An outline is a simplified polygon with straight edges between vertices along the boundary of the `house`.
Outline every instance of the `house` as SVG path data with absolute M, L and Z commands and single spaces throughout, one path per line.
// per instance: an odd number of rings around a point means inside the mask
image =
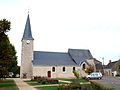
M 95 67 L 96 67 L 95 70 L 97 72 L 103 72 L 103 67 L 102 62 L 98 61 L 100 60 L 94 59 Z
M 114 76 L 120 76 L 120 59 L 119 59 L 112 68 L 113 77 Z
M 33 47 L 34 45 L 34 37 L 33 39 L 31 28 L 29 14 L 28 15 L 25 27 L 23 36 L 21 41 L 22 41 L 21 61 L 20 78 L 31 78 L 35 76 L 42 76 L 52 78 L 73 78 L 74 76 L 73 72 L 71 71 L 75 70 L 83 77 L 87 75 L 85 72 L 86 68 L 87 68 L 91 65 L 95 67 L 94 61 L 93 57 L 91 53 L 88 49 L 68 49 L 68 52 L 57 52 L 39 51 L 34 51 Z
M 113 74 L 112 68 L 116 65 L 117 61 L 111 62 L 111 60 L 109 60 L 109 63 L 103 67 L 104 69 L 104 75 L 110 76 L 114 75 Z

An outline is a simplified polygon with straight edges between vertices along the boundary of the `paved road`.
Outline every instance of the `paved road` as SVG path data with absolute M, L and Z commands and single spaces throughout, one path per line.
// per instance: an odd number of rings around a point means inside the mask
M 28 85 L 27 83 L 23 82 L 23 80 L 19 78 L 13 78 L 13 79 L 16 83 L 19 89 L 20 90 L 38 90 L 34 88 L 33 87 Z
M 102 83 L 110 86 L 114 88 L 116 88 L 116 90 L 120 90 L 120 77 L 115 77 L 109 76 L 105 76 L 100 80 L 96 80 Z

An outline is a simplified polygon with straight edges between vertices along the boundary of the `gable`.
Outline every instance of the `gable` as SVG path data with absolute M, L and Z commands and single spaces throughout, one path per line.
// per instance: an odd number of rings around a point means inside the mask
M 79 65 L 83 62 L 86 62 L 87 59 L 92 59 L 93 58 L 89 50 L 81 49 L 69 49 L 68 52 L 72 59 Z

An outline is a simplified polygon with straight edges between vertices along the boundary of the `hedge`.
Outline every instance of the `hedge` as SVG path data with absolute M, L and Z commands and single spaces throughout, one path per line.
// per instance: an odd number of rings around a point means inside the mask
M 92 86 L 96 88 L 96 90 L 115 90 L 115 88 L 113 88 L 110 86 L 103 84 L 100 83 L 96 81 L 90 81 L 92 85 Z

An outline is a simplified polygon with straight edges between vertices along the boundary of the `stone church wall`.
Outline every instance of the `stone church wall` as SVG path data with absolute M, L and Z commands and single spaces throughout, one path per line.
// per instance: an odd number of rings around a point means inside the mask
M 75 77 L 72 71 L 73 71 L 73 67 L 75 67 L 76 70 L 80 73 L 80 72 L 85 75 L 85 74 L 82 70 L 80 66 L 33 66 L 33 76 L 43 76 L 41 77 L 45 76 L 43 77 L 48 77 L 48 71 L 52 72 L 51 73 L 51 78 L 75 78 Z M 55 67 L 55 72 L 52 71 L 52 68 Z M 63 67 L 65 67 L 65 71 L 63 73 Z

